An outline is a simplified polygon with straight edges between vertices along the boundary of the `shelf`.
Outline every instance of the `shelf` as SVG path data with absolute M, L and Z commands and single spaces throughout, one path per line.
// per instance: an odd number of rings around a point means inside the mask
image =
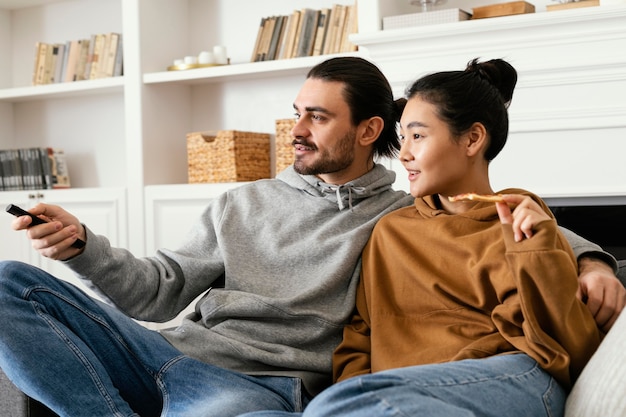
M 362 53 L 357 52 L 345 54 L 326 55 L 306 57 L 282 60 L 278 60 L 227 65 L 214 67 L 202 68 L 180 71 L 168 71 L 149 73 L 144 74 L 143 78 L 144 84 L 171 83 L 197 84 L 208 83 L 215 83 L 229 80 L 234 81 L 247 79 L 270 78 L 276 78 L 291 75 L 296 75 L 307 71 L 315 65 L 334 56 L 362 56 Z
M 52 98 L 60 98 L 73 97 L 98 94 L 122 92 L 124 83 L 124 77 L 112 77 L 110 78 L 62 83 L 4 89 L 0 89 L 0 102 L 18 102 L 33 101 Z
M 590 23 L 607 22 L 622 19 L 626 14 L 626 8 L 623 4 L 574 9 L 554 12 L 542 12 L 457 22 L 378 31 L 353 35 L 351 39 L 359 46 L 371 47 L 376 45 L 403 42 L 415 42 L 415 39 L 421 39 L 420 43 L 415 45 L 415 49 L 421 49 L 427 47 L 437 49 L 430 44 L 431 40 L 452 39 L 456 41 L 469 38 L 473 39 L 483 34 L 493 39 L 493 33 L 505 33 L 518 32 L 523 39 L 532 34 L 536 38 L 535 30 L 544 29 L 553 30 L 555 25 L 563 27 L 573 25 L 581 34 L 586 32 L 585 25 Z M 494 43 L 498 40 L 491 39 Z

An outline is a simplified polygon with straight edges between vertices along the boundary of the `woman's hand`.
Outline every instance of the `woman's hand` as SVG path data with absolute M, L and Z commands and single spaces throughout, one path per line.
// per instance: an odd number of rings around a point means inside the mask
M 514 234 L 515 241 L 518 242 L 526 238 L 532 238 L 535 226 L 542 221 L 550 220 L 550 216 L 544 211 L 542 207 L 529 196 L 513 194 L 502 195 L 504 202 L 495 203 L 498 214 L 502 224 L 511 224 Z

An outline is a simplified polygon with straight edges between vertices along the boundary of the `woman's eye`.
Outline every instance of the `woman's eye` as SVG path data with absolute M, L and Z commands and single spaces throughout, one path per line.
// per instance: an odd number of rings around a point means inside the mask
M 416 140 L 420 139 L 422 137 L 419 133 L 415 133 L 414 135 L 413 133 L 413 139 Z

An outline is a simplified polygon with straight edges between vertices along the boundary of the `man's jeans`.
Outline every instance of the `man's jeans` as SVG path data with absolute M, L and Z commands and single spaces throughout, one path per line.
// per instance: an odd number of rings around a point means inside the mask
M 257 410 L 302 411 L 305 401 L 300 379 L 277 377 L 253 377 L 215 367 L 185 356 L 171 345 L 157 332 L 145 328 L 110 306 L 93 299 L 77 288 L 29 265 L 12 261 L 0 262 L 0 367 L 23 392 L 45 404 L 60 416 L 79 417 L 178 416 L 182 417 L 205 416 L 226 417 Z
M 534 360 L 523 354 L 511 354 L 476 360 L 467 360 L 440 364 L 401 368 L 352 378 L 332 386 L 312 400 L 303 413 L 290 413 L 269 411 L 253 412 L 240 417 L 284 417 L 289 416 L 324 417 L 451 417 L 528 417 L 558 417 L 562 416 L 566 393 L 552 377 L 540 368 Z

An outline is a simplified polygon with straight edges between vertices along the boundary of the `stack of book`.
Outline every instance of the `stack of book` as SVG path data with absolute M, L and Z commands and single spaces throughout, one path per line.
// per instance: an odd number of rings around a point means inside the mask
M 349 52 L 357 50 L 356 46 L 349 41 L 348 35 L 357 32 L 358 24 L 356 5 L 333 5 L 332 7 L 319 10 L 307 8 L 296 10 L 290 15 L 265 17 L 261 21 L 254 49 L 251 58 L 252 62 L 328 54 Z
M 0 191 L 70 188 L 70 181 L 64 151 L 57 148 L 42 147 L 44 148 L 25 148 L 0 150 Z
M 39 85 L 119 76 L 123 74 L 123 58 L 122 37 L 120 33 L 93 34 L 89 39 L 81 39 L 69 41 L 65 43 L 53 43 L 37 42 L 35 46 L 35 61 L 32 84 Z

